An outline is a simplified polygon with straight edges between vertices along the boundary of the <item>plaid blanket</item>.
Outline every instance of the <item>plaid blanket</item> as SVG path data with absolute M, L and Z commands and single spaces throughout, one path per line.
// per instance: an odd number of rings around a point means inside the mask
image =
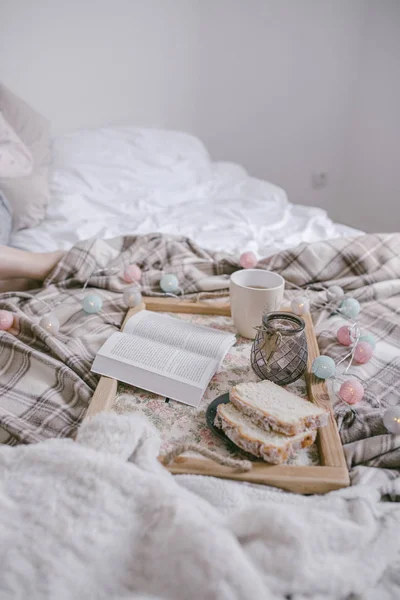
M 11 310 L 18 315 L 12 332 L 1 332 L 0 401 L 0 441 L 10 444 L 37 442 L 46 438 L 72 436 L 80 425 L 99 378 L 89 371 L 96 352 L 113 331 L 120 327 L 126 311 L 121 294 L 126 285 L 120 276 L 129 263 L 138 263 L 143 271 L 142 285 L 144 295 L 160 295 L 159 281 L 162 273 L 176 273 L 183 293 L 217 292 L 228 288 L 230 274 L 238 268 L 237 260 L 230 256 L 201 249 L 189 239 L 158 234 L 143 236 L 120 237 L 110 240 L 90 240 L 77 244 L 63 258 L 40 290 L 32 292 L 32 298 L 27 298 L 21 293 L 8 293 L 0 295 L 0 308 Z M 384 479 L 399 475 L 393 468 L 400 468 L 400 436 L 388 434 L 382 423 L 382 411 L 388 406 L 399 404 L 400 358 L 400 234 L 388 235 L 367 235 L 354 238 L 344 238 L 303 245 L 260 261 L 259 267 L 273 270 L 281 274 L 288 282 L 289 296 L 299 292 L 290 291 L 290 282 L 302 287 L 320 283 L 326 286 L 338 284 L 351 296 L 359 300 L 362 307 L 358 322 L 375 335 L 379 343 L 371 361 L 365 366 L 354 367 L 366 383 L 366 395 L 354 412 L 340 401 L 335 404 L 335 411 L 349 466 L 377 467 L 386 468 Z M 321 351 L 336 358 L 346 350 L 336 343 L 333 332 L 337 330 L 337 318 L 327 311 L 314 312 Z M 104 301 L 101 313 L 89 315 L 82 310 L 82 300 L 89 290 L 81 290 L 86 281 Z M 40 327 L 39 320 L 50 310 L 54 311 L 62 324 L 58 336 L 51 335 Z M 326 301 L 326 291 L 310 291 L 313 302 Z M 356 479 L 359 475 L 360 469 L 353 472 Z

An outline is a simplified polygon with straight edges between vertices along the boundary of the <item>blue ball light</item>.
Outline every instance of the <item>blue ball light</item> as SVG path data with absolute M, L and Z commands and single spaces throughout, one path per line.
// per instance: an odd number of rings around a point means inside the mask
M 86 313 L 93 314 L 98 312 L 102 309 L 102 305 L 103 303 L 101 297 L 98 295 L 92 293 L 85 296 L 83 302 L 83 308 Z
M 336 367 L 335 363 L 333 359 L 327 356 L 320 356 L 315 358 L 312 364 L 312 373 L 317 377 L 324 380 L 334 377 L 336 371 Z
M 356 299 L 352 298 L 345 298 L 340 305 L 339 311 L 347 317 L 352 319 L 356 317 L 359 313 L 361 308 L 359 303 Z
M 165 274 L 167 275 L 163 275 L 160 281 L 160 287 L 164 293 L 176 293 L 179 289 L 179 281 L 176 275 L 170 274 Z
M 374 336 L 371 333 L 367 332 L 363 334 L 362 334 L 359 339 L 358 341 L 361 342 L 363 341 L 368 343 L 374 350 L 376 346 L 376 341 Z

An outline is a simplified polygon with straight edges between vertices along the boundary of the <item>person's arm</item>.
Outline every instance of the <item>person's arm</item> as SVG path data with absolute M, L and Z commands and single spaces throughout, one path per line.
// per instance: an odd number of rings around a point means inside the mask
M 58 251 L 46 253 L 33 253 L 5 246 L 0 246 L 0 292 L 9 291 L 17 291 L 34 287 L 38 287 L 37 283 L 43 281 L 54 268 L 65 253 L 62 251 Z
M 18 292 L 31 290 L 36 289 L 41 287 L 41 282 L 29 279 L 10 279 L 6 280 L 0 280 L 0 293 L 11 292 Z

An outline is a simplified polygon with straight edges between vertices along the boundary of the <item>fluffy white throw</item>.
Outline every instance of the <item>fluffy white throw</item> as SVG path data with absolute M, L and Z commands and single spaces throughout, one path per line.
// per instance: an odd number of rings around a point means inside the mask
M 321 497 L 301 497 L 266 488 L 195 476 L 172 477 L 157 461 L 160 442 L 158 434 L 149 423 L 137 417 L 102 414 L 83 424 L 76 442 L 66 439 L 53 439 L 35 445 L 0 448 L 0 595 L 2 599 L 127 599 L 149 598 L 181 600 L 264 600 L 289 597 L 293 599 L 348 598 L 352 594 L 373 600 L 383 600 L 400 597 L 400 508 L 398 504 L 379 501 L 383 490 L 361 485 Z

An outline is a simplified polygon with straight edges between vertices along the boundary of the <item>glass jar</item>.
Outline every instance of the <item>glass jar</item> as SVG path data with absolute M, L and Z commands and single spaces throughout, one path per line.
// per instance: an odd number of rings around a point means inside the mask
M 257 328 L 257 334 L 251 348 L 251 365 L 255 373 L 262 379 L 268 379 L 279 385 L 286 385 L 295 381 L 303 374 L 306 368 L 308 354 L 304 320 L 295 314 L 287 312 L 272 312 L 263 316 L 262 325 Z

